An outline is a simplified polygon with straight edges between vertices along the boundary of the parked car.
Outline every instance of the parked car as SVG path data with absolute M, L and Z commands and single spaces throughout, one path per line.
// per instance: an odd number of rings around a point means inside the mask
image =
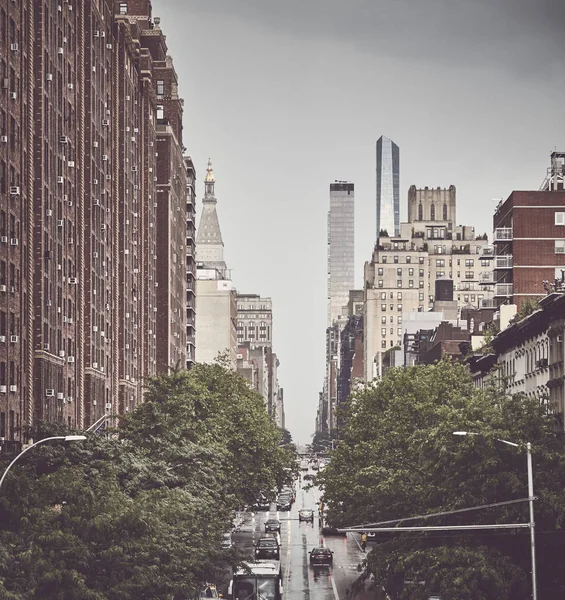
M 280 534 L 281 528 L 281 524 L 280 520 L 273 518 L 271 518 L 266 521 L 264 526 L 265 532 L 279 532 Z
M 299 521 L 308 521 L 313 522 L 314 520 L 314 511 L 311 509 L 300 509 L 298 513 Z
M 310 564 L 314 566 L 315 565 L 333 565 L 333 552 L 327 548 L 323 547 L 317 547 L 309 552 L 310 556 Z
M 256 559 L 269 559 L 280 560 L 280 548 L 277 540 L 272 537 L 261 537 L 257 542 L 255 546 L 255 550 L 254 554 Z

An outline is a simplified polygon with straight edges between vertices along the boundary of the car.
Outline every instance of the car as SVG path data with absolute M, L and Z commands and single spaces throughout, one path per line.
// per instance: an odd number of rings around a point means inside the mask
M 231 532 L 227 532 L 222 534 L 222 536 L 220 544 L 221 548 L 226 549 L 230 549 L 233 545 L 232 536 Z
M 273 518 L 269 518 L 265 523 L 264 526 L 265 532 L 279 532 L 280 534 L 281 528 L 281 522 L 277 519 Z
M 312 566 L 317 565 L 326 565 L 333 566 L 333 552 L 325 547 L 317 547 L 309 552 L 310 556 L 310 563 Z
M 299 510 L 298 515 L 299 521 L 309 521 L 313 523 L 314 519 L 314 511 L 311 509 L 303 509 Z
M 256 542 L 254 554 L 256 560 L 269 559 L 280 560 L 280 548 L 278 543 L 276 539 L 272 537 L 262 537 Z
M 277 499 L 276 506 L 277 510 L 291 511 L 292 500 L 290 496 L 280 495 Z
M 263 540 L 265 538 L 270 538 L 275 539 L 279 547 L 281 546 L 281 537 L 279 532 L 265 532 L 262 536 Z
M 220 597 L 217 591 L 215 584 L 209 582 L 204 589 L 200 591 L 199 596 L 199 600 L 205 600 L 216 599 Z
M 309 473 L 303 476 L 303 480 L 306 481 L 310 481 L 314 479 L 314 475 Z

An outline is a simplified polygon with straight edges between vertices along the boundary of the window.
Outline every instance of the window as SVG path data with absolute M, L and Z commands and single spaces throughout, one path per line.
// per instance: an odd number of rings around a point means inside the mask
M 555 225 L 565 225 L 565 212 L 556 212 L 555 215 Z
M 440 278 L 445 276 L 445 272 L 443 271 L 437 271 L 436 274 L 436 279 Z
M 382 263 L 385 264 L 387 263 L 387 256 L 382 256 Z
M 393 258 L 395 264 L 398 264 L 399 260 L 398 254 L 397 256 L 396 254 Z
M 120 15 L 124 15 L 128 14 L 128 4 L 125 2 L 120 2 L 119 7 L 119 13 Z
M 487 259 L 481 259 L 480 263 L 481 265 L 481 267 L 488 267 L 490 261 Z
M 378 280 L 378 288 L 382 288 L 383 286 L 383 280 Z
M 381 337 L 386 337 L 386 328 L 381 328 Z
M 164 94 L 164 80 L 157 80 L 156 87 L 157 98 L 159 99 L 163 98 Z
M 465 274 L 465 279 L 469 280 L 473 280 L 474 278 L 474 272 L 472 271 L 466 271 Z
M 386 306 L 388 305 L 384 304 L 381 304 L 381 311 L 386 311 Z
M 381 319 L 381 324 L 386 324 L 386 316 L 382 316 Z
M 420 269 L 419 272 L 419 277 L 423 277 L 425 276 L 425 272 L 424 269 Z
M 420 256 L 419 259 L 419 264 L 424 264 L 424 256 Z
M 465 267 L 474 267 L 474 259 L 466 259 L 465 262 Z
M 382 349 L 386 349 L 386 340 L 382 340 L 381 343 L 381 347 Z
M 397 276 L 401 276 L 400 277 L 402 276 L 402 270 L 403 269 L 399 268 L 397 270 Z
M 419 288 L 423 289 L 424 287 L 424 281 L 420 280 L 419 283 Z
M 402 292 L 398 292 L 397 294 L 397 298 L 398 300 L 402 300 Z
M 445 259 L 436 259 L 436 267 L 445 267 Z
M 406 256 L 406 263 L 409 264 L 411 263 L 411 256 Z
M 398 288 L 402 288 L 403 287 L 402 280 L 397 280 L 397 286 Z
M 475 302 L 475 297 L 476 299 L 475 295 L 471 295 L 470 300 L 471 298 L 471 302 Z
M 555 240 L 555 253 L 565 253 L 565 240 Z
M 444 203 L 443 208 L 443 220 L 446 221 L 448 220 L 448 214 L 447 205 L 448 204 Z
M 421 221 L 423 220 L 423 207 L 421 203 L 418 206 L 418 220 Z
M 413 276 L 414 274 L 414 270 L 413 268 L 409 268 L 408 270 L 408 274 L 409 276 Z
M 419 300 L 420 302 L 424 301 L 424 293 L 419 293 Z
M 402 312 L 402 304 L 398 304 L 397 306 L 397 310 L 398 312 Z
M 402 336 L 402 328 L 398 328 L 397 330 L 397 334 L 399 337 Z
M 378 276 L 383 276 L 383 272 L 384 272 L 383 268 L 378 268 Z
M 430 209 L 430 218 L 433 222 L 435 219 L 435 205 L 436 204 L 432 203 Z
M 382 292 L 381 295 L 381 300 L 386 300 L 386 292 Z
M 464 295 L 464 302 L 467 303 L 469 302 L 469 295 Z
M 164 119 L 164 108 L 162 105 L 158 105 L 156 108 L 156 117 L 159 121 L 160 120 Z
M 397 318 L 397 323 L 400 324 L 402 323 L 402 318 L 403 317 L 399 316 Z
M 413 288 L 414 286 L 414 282 L 413 280 L 409 280 L 409 288 Z

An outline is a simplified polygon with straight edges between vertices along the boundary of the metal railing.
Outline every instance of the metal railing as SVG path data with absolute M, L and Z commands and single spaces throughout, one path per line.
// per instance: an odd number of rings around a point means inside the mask
M 509 269 L 513 267 L 513 255 L 499 255 L 495 257 L 495 261 L 494 268 L 497 269 Z
M 498 296 L 498 297 L 503 296 L 505 297 L 513 295 L 513 283 L 499 283 L 495 285 L 495 297 Z
M 513 227 L 502 227 L 494 229 L 494 241 L 505 241 L 513 239 Z

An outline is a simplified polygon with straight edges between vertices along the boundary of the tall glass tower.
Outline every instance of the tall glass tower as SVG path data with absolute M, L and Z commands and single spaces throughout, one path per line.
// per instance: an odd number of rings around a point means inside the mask
M 330 208 L 328 216 L 328 327 L 342 314 L 342 309 L 348 303 L 350 290 L 354 289 L 354 183 L 337 181 L 330 184 Z
M 392 140 L 382 135 L 376 143 L 376 234 L 378 239 L 379 231 L 386 230 L 389 236 L 398 235 L 400 231 L 399 175 L 399 148 Z

